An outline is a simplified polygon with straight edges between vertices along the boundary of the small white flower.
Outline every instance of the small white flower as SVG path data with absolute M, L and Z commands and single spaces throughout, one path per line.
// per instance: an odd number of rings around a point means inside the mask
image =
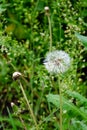
M 45 60 L 44 59 L 44 64 L 46 68 L 48 71 L 48 72 L 53 73 L 63 73 L 68 70 L 68 69 L 70 65 L 70 59 L 69 55 L 65 52 L 61 50 L 58 51 L 57 49 L 56 51 L 50 52 L 48 53 Z
M 13 80 L 15 80 L 19 79 L 22 75 L 20 72 L 14 72 L 12 76 Z

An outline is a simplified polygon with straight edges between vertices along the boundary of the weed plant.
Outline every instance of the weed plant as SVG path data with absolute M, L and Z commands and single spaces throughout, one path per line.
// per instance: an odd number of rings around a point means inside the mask
M 87 44 L 87 25 L 86 21 L 87 13 L 87 0 L 79 0 L 75 1 L 69 0 L 59 0 L 53 1 L 45 0 L 14 0 L 1 0 L 0 3 L 0 129 L 7 130 L 43 130 L 87 130 L 87 78 L 86 74 L 87 64 L 87 48 L 86 50 Z M 60 129 L 60 102 L 61 104 L 60 95 L 60 90 L 58 84 L 58 75 L 48 73 L 43 63 L 47 53 L 50 51 L 54 51 L 56 50 L 61 50 L 69 54 L 71 60 L 71 64 L 67 72 L 62 74 L 60 79 L 62 98 L 62 129 Z M 18 84 L 18 81 L 11 78 L 14 72 L 19 72 L 24 76 L 20 78 L 20 84 Z M 49 14 L 51 15 L 46 15 L 45 7 L 49 7 Z M 21 84 L 21 89 L 19 88 Z

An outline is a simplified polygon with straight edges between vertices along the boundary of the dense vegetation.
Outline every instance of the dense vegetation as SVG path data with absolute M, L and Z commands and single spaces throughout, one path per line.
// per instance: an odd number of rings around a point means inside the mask
M 70 0 L 44 0 L 1 0 L 0 3 L 0 129 L 7 130 L 60 130 L 87 130 L 87 76 L 87 42 L 87 20 L 87 0 L 76 0 L 78 1 Z M 67 72 L 61 75 L 57 74 L 50 74 L 46 69 L 43 63 L 47 53 L 50 51 L 54 51 L 57 50 L 62 50 L 69 54 L 71 59 L 71 63 L 69 68 Z M 60 122 L 60 106 L 61 102 L 60 98 L 59 87 L 61 86 L 62 100 L 62 121 L 63 129 L 61 129 Z M 17 80 L 13 80 L 12 76 L 14 72 L 20 72 L 17 76 Z M 49 7 L 47 11 L 45 7 Z M 59 79 L 60 81 L 60 86 L 59 85 Z M 51 43 L 52 45 L 50 49 Z

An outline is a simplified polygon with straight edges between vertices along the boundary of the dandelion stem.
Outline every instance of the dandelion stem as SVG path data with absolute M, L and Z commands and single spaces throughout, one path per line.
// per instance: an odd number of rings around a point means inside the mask
M 60 101 L 60 130 L 62 130 L 62 91 L 60 90 L 62 90 L 60 81 L 60 77 L 58 75 L 58 79 L 59 89 Z
M 36 130 L 39 130 L 36 120 L 36 119 L 30 105 L 25 93 L 25 92 L 21 83 L 20 80 L 18 80 L 20 85 L 20 87 L 22 91 L 24 98 L 27 104 L 27 105 L 32 117 L 36 127 Z
M 50 34 L 50 53 L 52 50 L 52 31 L 51 22 L 50 15 L 47 15 L 48 17 L 49 28 Z

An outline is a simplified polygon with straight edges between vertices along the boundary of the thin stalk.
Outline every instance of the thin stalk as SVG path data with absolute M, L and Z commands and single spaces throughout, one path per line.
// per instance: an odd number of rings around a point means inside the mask
M 60 81 L 60 77 L 58 77 L 59 90 L 60 100 L 59 98 L 60 102 L 60 130 L 64 130 L 62 128 L 62 103 L 63 105 L 62 100 L 62 90 Z
M 52 49 L 52 31 L 51 22 L 50 15 L 47 15 L 48 19 L 49 26 L 50 38 L 50 50 L 49 50 L 51 53 Z
M 27 129 L 21 116 L 20 114 L 19 117 L 19 118 L 24 128 L 24 130 L 28 130 Z
M 59 24 L 60 33 L 59 34 L 59 39 L 61 45 L 61 21 Z
M 39 130 L 35 116 L 32 110 L 28 100 L 26 96 L 25 92 L 21 83 L 19 79 L 19 81 L 20 87 L 22 91 L 24 98 L 27 104 L 27 105 L 32 117 L 36 127 L 36 130 Z
M 61 86 L 62 88 L 60 81 L 60 74 L 58 77 L 59 90 L 60 100 L 60 130 L 64 130 L 63 129 L 62 121 L 63 123 L 62 118 L 62 104 L 63 106 L 62 99 L 62 90 Z M 60 34 L 59 35 L 60 45 L 61 43 L 61 19 L 60 17 L 59 24 Z M 58 9 L 59 11 L 58 10 L 59 13 L 59 17 L 60 15 L 60 9 Z M 59 3 L 61 1 L 56 1 Z

